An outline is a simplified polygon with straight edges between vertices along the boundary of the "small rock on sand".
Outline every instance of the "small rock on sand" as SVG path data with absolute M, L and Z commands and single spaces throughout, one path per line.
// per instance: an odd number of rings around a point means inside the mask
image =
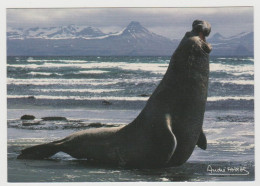
M 67 118 L 65 117 L 53 116 L 55 117 L 45 117 L 41 118 L 42 120 L 47 121 L 67 121 Z
M 41 125 L 40 122 L 23 122 L 22 125 L 25 126 L 30 126 L 37 125 Z
M 106 105 L 112 105 L 112 103 L 106 100 L 105 100 L 101 102 L 103 103 L 101 104 Z
M 24 120 L 34 120 L 35 118 L 35 116 L 31 115 L 24 115 L 19 119 Z

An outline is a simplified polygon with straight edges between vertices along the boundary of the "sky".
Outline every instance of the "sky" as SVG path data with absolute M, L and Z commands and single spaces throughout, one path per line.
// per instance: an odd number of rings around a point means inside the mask
M 121 31 L 124 28 L 132 21 L 138 21 L 149 30 L 155 33 L 162 35 L 171 39 L 180 39 L 186 32 L 191 30 L 192 22 L 196 19 L 207 20 L 212 26 L 211 36 L 217 33 L 219 33 L 227 37 L 235 35 L 240 33 L 253 31 L 254 27 L 253 12 L 254 11 L 253 7 L 210 7 L 208 8 L 84 8 L 48 9 L 7 9 L 7 27 L 21 28 L 36 27 L 66 26 L 72 24 L 80 26 L 91 26 L 99 28 L 105 33 Z

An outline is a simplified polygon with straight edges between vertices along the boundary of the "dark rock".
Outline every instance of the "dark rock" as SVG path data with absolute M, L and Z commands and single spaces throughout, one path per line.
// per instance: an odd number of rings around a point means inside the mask
M 28 96 L 28 99 L 37 99 L 33 96 Z
M 24 120 L 34 120 L 35 118 L 35 116 L 31 115 L 24 115 L 19 119 Z
M 33 123 L 29 122 L 23 122 L 22 125 L 25 126 L 30 126 L 37 125 L 41 125 L 41 123 L 39 122 L 31 122 Z
M 107 125 L 104 125 L 104 127 L 119 127 L 121 125 L 117 124 L 111 124 Z
M 138 96 L 142 97 L 150 97 L 152 95 L 148 94 L 142 94 Z
M 47 121 L 67 121 L 67 118 L 63 117 L 59 117 L 53 116 L 55 117 L 45 117 L 41 118 L 42 120 Z
M 101 102 L 103 103 L 101 104 L 106 105 L 112 105 L 112 103 L 108 101 L 105 100 Z
M 86 126 L 95 128 L 106 127 L 116 127 L 120 125 L 118 125 L 108 124 L 110 125 L 99 123 L 90 123 L 90 124 Z
M 97 123 L 91 123 L 87 126 L 90 127 L 92 127 L 97 128 L 105 126 L 103 125 L 105 124 Z

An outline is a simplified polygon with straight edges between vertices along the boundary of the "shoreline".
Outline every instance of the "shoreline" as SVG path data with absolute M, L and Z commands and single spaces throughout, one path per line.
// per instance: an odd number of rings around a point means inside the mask
M 8 138 L 7 142 L 8 148 L 8 182 L 12 183 L 21 182 L 124 182 L 137 182 L 135 181 L 147 182 L 151 181 L 156 182 L 182 182 L 186 181 L 191 182 L 216 181 L 251 181 L 255 180 L 254 134 L 252 130 L 254 126 L 254 113 L 250 110 L 207 110 L 205 114 L 203 128 L 208 140 L 208 149 L 204 151 L 196 147 L 190 159 L 183 165 L 179 167 L 172 167 L 157 169 L 127 169 L 120 167 L 108 167 L 105 165 L 94 165 L 87 161 L 74 159 L 64 153 L 57 153 L 52 159 L 44 160 L 17 160 L 16 158 L 22 148 L 66 137 L 70 134 L 80 130 L 89 130 L 81 126 L 77 127 L 73 127 L 77 122 L 73 123 L 57 121 L 51 121 L 39 126 L 19 127 L 22 122 L 19 118 L 24 114 L 32 114 L 38 119 L 42 117 L 51 116 L 63 116 L 71 120 L 79 121 L 79 119 L 86 123 L 99 122 L 106 124 L 111 123 L 122 123 L 126 124 L 132 121 L 138 115 L 141 110 L 133 110 L 106 109 L 94 109 L 90 108 L 78 109 L 69 108 L 71 109 L 53 108 L 49 107 L 48 109 L 37 109 L 33 108 L 27 109 L 8 109 L 8 122 L 17 122 L 12 124 L 18 127 L 11 127 L 8 123 Z M 209 171 L 208 166 L 217 171 L 229 167 L 235 169 L 240 168 L 249 172 L 249 175 L 241 176 L 239 172 L 235 172 L 239 175 L 224 175 Z
M 58 109 L 62 108 L 62 109 L 66 108 L 77 109 L 75 108 L 82 109 L 98 109 L 119 110 L 130 110 L 143 109 L 147 101 L 132 101 L 116 100 L 112 101 L 102 100 L 104 101 L 96 100 L 74 100 L 70 99 L 64 100 L 58 100 L 40 99 L 18 98 L 7 98 L 7 109 L 20 109 L 24 108 L 28 109 L 32 108 L 39 109 L 53 108 Z M 254 104 L 255 100 L 237 100 L 229 99 L 227 100 L 211 101 L 207 101 L 206 106 L 206 110 L 254 110 Z
M 152 182 L 183 182 L 226 181 L 255 181 L 255 171 L 254 162 L 221 162 L 207 161 L 201 162 L 189 161 L 179 167 L 169 167 L 157 169 L 130 169 L 117 167 L 111 167 L 104 165 L 97 166 L 83 160 L 70 160 L 66 161 L 54 160 L 44 160 L 24 161 L 18 160 L 20 161 L 8 161 L 9 168 L 8 171 L 9 172 L 8 181 L 12 183 L 19 182 Z M 219 170 L 226 169 L 231 170 L 221 174 Z M 37 170 L 35 167 L 41 168 L 41 171 Z M 239 169 L 242 171 L 231 171 Z M 19 167 L 14 168 L 14 164 Z

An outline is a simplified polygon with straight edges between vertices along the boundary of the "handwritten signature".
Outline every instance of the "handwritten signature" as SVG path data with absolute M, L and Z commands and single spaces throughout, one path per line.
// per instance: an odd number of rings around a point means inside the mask
M 245 168 L 247 167 L 240 166 L 228 167 L 215 167 L 215 166 L 213 167 L 212 165 L 208 165 L 207 167 L 207 171 L 209 174 L 210 175 L 214 175 L 235 176 L 242 176 L 249 175 L 249 171 Z

